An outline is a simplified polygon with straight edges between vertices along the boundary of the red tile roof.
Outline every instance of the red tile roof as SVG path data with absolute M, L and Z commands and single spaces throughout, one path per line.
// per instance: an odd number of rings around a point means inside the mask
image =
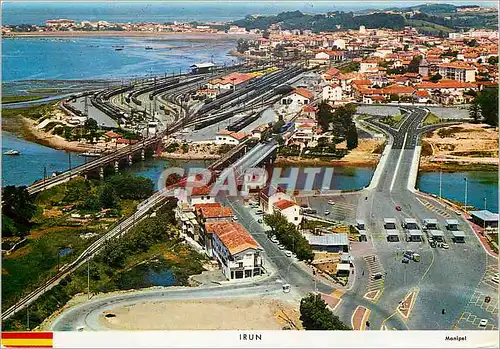
M 209 233 L 215 233 L 228 250 L 233 255 L 246 250 L 250 248 L 255 249 L 260 249 L 261 247 L 242 225 L 236 222 L 228 221 L 222 221 L 218 222 L 213 222 L 205 223 L 205 230 Z
M 274 202 L 274 207 L 280 210 L 281 211 L 286 209 L 297 205 L 296 203 L 290 200 L 280 200 L 275 203 Z
M 410 94 L 414 92 L 415 90 L 413 87 L 401 85 L 393 85 L 383 88 L 382 90 L 384 94 Z
M 476 85 L 472 83 L 468 83 L 451 80 L 448 80 L 444 81 L 440 81 L 436 83 L 428 82 L 423 82 L 419 84 L 415 85 L 417 89 L 432 89 L 453 88 L 472 88 L 476 87 Z
M 340 70 L 336 68 L 331 68 L 329 69 L 324 73 L 328 75 L 334 76 L 340 73 Z
M 200 208 L 220 207 L 222 207 L 222 205 L 220 203 L 216 202 L 217 203 L 206 203 L 194 204 L 195 211 L 198 211 L 202 209 Z
M 233 215 L 232 209 L 228 207 L 201 207 L 199 211 L 200 212 L 202 217 L 205 218 L 217 218 L 228 217 L 232 217 Z
M 121 135 L 112 131 L 109 131 L 105 133 L 104 136 L 108 138 L 120 138 L 121 136 Z
M 210 187 L 205 185 L 206 186 L 193 187 L 191 192 L 191 196 L 207 195 L 210 193 L 211 189 Z
M 456 61 L 458 62 L 444 63 L 438 66 L 440 67 L 447 68 L 452 68 L 470 70 L 474 70 L 474 67 L 471 66 L 464 63 L 465 62 L 460 62 Z
M 314 97 L 313 93 L 304 88 L 296 88 L 292 93 L 301 95 L 302 96 L 306 98 L 311 99 Z
M 245 133 L 240 133 L 227 130 L 222 130 L 217 133 L 220 135 L 226 135 L 230 137 L 234 138 L 238 140 L 241 140 L 247 137 L 249 135 Z

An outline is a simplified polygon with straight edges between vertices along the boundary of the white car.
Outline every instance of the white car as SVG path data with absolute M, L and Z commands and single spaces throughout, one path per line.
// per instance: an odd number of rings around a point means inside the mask
M 488 320 L 486 319 L 481 319 L 480 323 L 479 324 L 480 327 L 486 327 L 486 326 L 488 322 Z
M 233 221 L 237 221 L 238 219 L 238 217 L 237 216 L 233 216 Z
M 287 250 L 286 252 L 285 250 L 285 255 L 288 257 L 292 257 L 293 253 L 292 255 L 292 252 Z
M 271 242 L 276 243 L 280 242 L 275 238 L 277 237 L 272 237 L 271 240 Z
M 284 246 L 280 244 L 279 243 L 278 247 L 280 250 L 284 250 L 285 248 L 285 246 Z
M 332 200 L 328 200 L 328 204 L 330 205 L 334 205 L 336 203 Z
M 448 249 L 449 247 L 450 246 L 446 243 L 442 243 L 441 246 L 443 249 Z
M 324 215 L 328 215 L 331 213 L 329 211 L 325 211 L 324 214 Z
M 498 284 L 499 283 L 499 279 L 498 274 L 497 276 L 493 276 L 491 280 L 495 283 Z
M 259 215 L 263 214 L 263 210 L 262 209 L 258 209 L 256 212 L 257 215 Z

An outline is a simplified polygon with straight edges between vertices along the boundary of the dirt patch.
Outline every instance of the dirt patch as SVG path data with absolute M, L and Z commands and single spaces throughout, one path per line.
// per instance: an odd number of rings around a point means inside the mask
M 61 230 L 66 231 L 77 230 L 81 230 L 81 227 L 61 226 L 63 227 L 52 227 L 40 230 L 32 231 L 28 237 L 31 239 L 37 239 L 44 235 L 49 233 L 61 231 Z
M 63 215 L 63 213 L 61 210 L 55 209 L 45 209 L 43 213 L 43 216 L 48 218 L 52 218 L 59 217 Z
M 2 258 L 7 259 L 16 259 L 21 257 L 31 252 L 31 248 L 29 245 L 20 248 L 7 255 L 8 254 L 4 254 L 2 257 Z
M 165 260 L 171 261 L 175 263 L 177 263 L 181 262 L 181 258 L 176 254 L 170 251 L 167 251 L 163 253 L 163 258 L 164 256 Z
M 493 128 L 484 124 L 472 124 L 466 123 L 459 126 L 441 128 L 433 132 L 426 133 L 422 143 L 422 147 L 420 169 L 425 170 L 430 170 L 437 169 L 441 167 L 445 170 L 447 168 L 466 167 L 472 169 L 480 169 L 483 167 L 475 165 L 490 166 L 498 166 L 498 128 Z
M 235 299 L 212 299 L 154 302 L 148 302 L 115 308 L 112 311 L 117 317 L 106 318 L 105 314 L 111 311 L 105 311 L 99 318 L 101 325 L 113 330 L 279 330 L 283 328 L 283 319 L 276 315 L 283 311 L 290 317 L 295 316 L 294 322 L 298 323 L 296 311 L 292 308 L 276 300 L 270 300 L 250 298 L 239 298 Z

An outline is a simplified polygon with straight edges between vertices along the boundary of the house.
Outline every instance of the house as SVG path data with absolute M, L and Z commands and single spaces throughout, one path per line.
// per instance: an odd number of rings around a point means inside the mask
M 429 92 L 425 90 L 417 90 L 419 91 L 414 91 L 413 96 L 413 98 L 416 102 L 421 103 L 426 103 L 431 100 L 431 96 Z
M 306 117 L 304 118 L 314 119 L 316 118 L 317 108 L 311 105 L 307 105 L 302 108 L 302 112 L 301 116 Z M 297 125 L 297 122 L 296 123 Z
M 215 140 L 215 144 L 220 145 L 226 144 L 233 145 L 237 145 L 239 144 L 248 137 L 248 134 L 235 132 L 226 130 L 222 130 L 217 133 Z
M 121 138 L 121 135 L 117 133 L 112 131 L 107 131 L 103 136 L 106 141 L 109 141 L 114 143 L 118 142 L 116 141 Z
M 469 211 L 469 213 L 471 217 L 472 222 L 480 226 L 480 227 L 491 228 L 498 228 L 499 217 L 499 213 L 493 213 L 487 210 L 480 210 L 478 211 Z
M 474 67 L 464 63 L 465 62 L 460 62 L 456 62 L 446 63 L 439 65 L 439 74 L 445 79 L 450 79 L 455 80 L 461 82 L 473 82 L 476 80 L 475 76 L 476 72 Z
M 362 73 L 369 72 L 373 72 L 377 71 L 378 62 L 375 60 L 371 59 L 367 59 L 360 62 L 360 67 L 359 71 Z
M 265 214 L 272 214 L 273 212 L 274 203 L 275 203 L 281 200 L 290 200 L 290 197 L 280 189 L 272 186 L 269 186 L 260 191 L 259 199 L 260 205 L 262 209 Z
M 212 237 L 212 253 L 219 263 L 222 271 L 228 280 L 248 278 L 262 274 L 262 260 L 261 253 L 263 250 L 255 240 L 242 225 L 236 222 L 228 221 L 223 221 L 219 222 L 211 222 L 205 224 L 205 229 Z
M 304 88 L 296 88 L 296 89 L 292 91 L 289 95 L 283 98 L 282 97 L 281 104 L 284 105 L 306 105 L 312 102 L 313 98 L 314 98 L 314 94 L 308 90 Z
M 335 84 L 330 84 L 325 86 L 324 85 L 322 92 L 322 100 L 325 101 L 329 101 L 333 102 L 342 100 L 342 93 L 343 95 L 342 89 L 339 85 Z
M 298 226 L 302 221 L 302 216 L 300 206 L 293 201 L 287 199 L 283 199 L 278 201 L 273 204 L 274 212 L 279 212 L 286 218 L 288 222 Z
M 197 204 L 193 205 L 195 209 L 196 221 L 198 225 L 198 238 L 194 240 L 204 247 L 208 255 L 212 257 L 212 238 L 211 234 L 206 232 L 205 225 L 206 223 L 224 221 L 231 221 L 233 218 L 233 213 L 231 208 L 222 206 L 220 203 L 206 203 L 204 204 Z
M 204 185 L 206 186 L 196 186 L 188 187 L 181 192 L 178 196 L 178 206 L 182 208 L 185 204 L 189 207 L 194 207 L 194 205 L 199 204 L 211 203 L 215 203 L 215 197 L 210 195 L 211 191 L 211 187 Z
M 332 233 L 334 234 L 316 235 L 306 235 L 306 239 L 307 239 L 312 249 L 316 251 L 335 252 L 349 252 L 349 243 L 347 233 Z

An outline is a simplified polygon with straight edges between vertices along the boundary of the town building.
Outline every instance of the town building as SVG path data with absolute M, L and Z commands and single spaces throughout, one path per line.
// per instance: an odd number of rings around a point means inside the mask
M 211 222 L 205 224 L 205 230 L 212 235 L 212 245 L 213 255 L 219 263 L 221 270 L 228 280 L 248 278 L 254 277 L 262 274 L 262 258 L 261 254 L 263 250 L 260 246 L 242 225 L 236 222 L 228 221 L 223 221 L 219 222 Z
M 462 62 L 456 62 L 448 63 L 444 63 L 439 66 L 439 73 L 444 79 L 448 79 L 455 80 L 461 82 L 472 82 L 476 81 L 476 72 L 474 67 L 469 65 Z
M 231 145 L 238 145 L 248 137 L 248 134 L 244 133 L 235 132 L 226 130 L 222 130 L 217 133 L 217 135 L 216 133 L 215 144 L 220 145 L 226 144 Z
M 286 199 L 281 199 L 273 204 L 274 212 L 279 212 L 286 218 L 288 222 L 298 226 L 302 221 L 303 216 L 302 215 L 300 206 L 293 201 Z

